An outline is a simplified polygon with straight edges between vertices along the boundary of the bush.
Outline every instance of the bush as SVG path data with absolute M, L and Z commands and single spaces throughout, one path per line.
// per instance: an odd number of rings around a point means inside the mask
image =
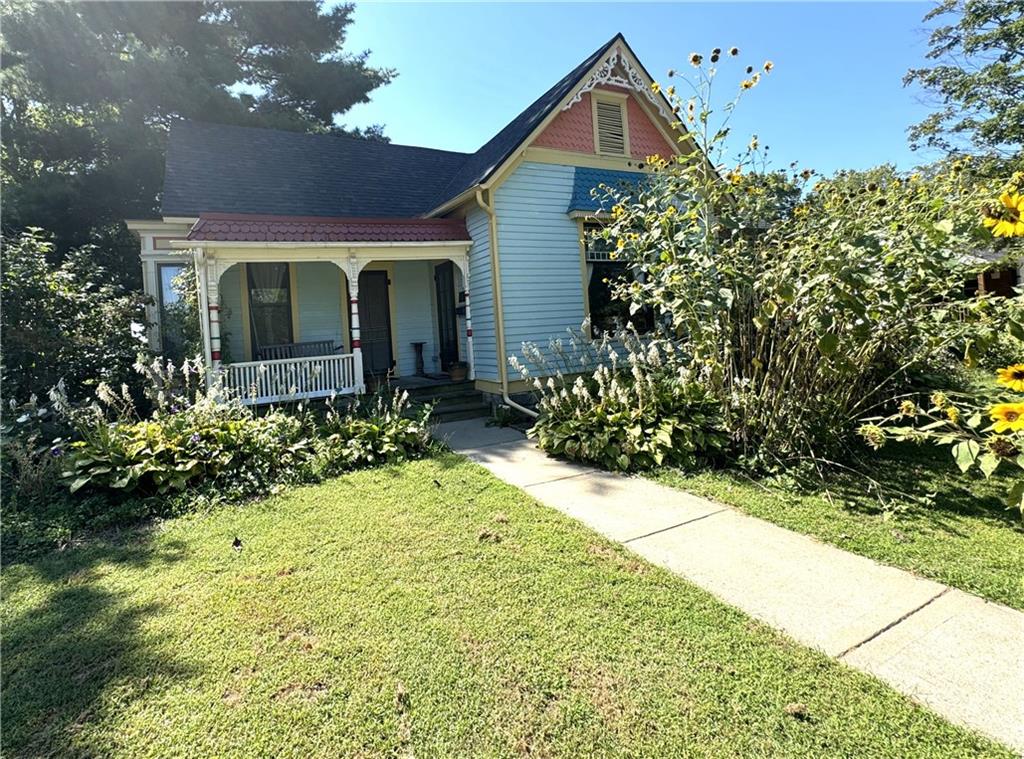
M 151 414 L 143 419 L 126 385 L 118 392 L 101 382 L 90 404 L 72 406 L 62 384 L 55 388 L 46 407 L 35 402 L 10 409 L 2 440 L 3 462 L 4 550 L 19 553 L 38 546 L 66 542 L 83 530 L 127 524 L 142 518 L 170 516 L 210 505 L 269 494 L 287 484 L 308 481 L 362 467 L 395 462 L 423 455 L 429 444 L 429 406 L 411 413 L 407 395 L 386 393 L 354 401 L 330 399 L 321 414 L 301 405 L 290 411 L 275 409 L 260 413 L 225 395 L 221 387 L 203 390 L 199 363 L 187 362 L 182 365 L 137 362 L 135 369 L 144 376 Z
M 357 468 L 416 458 L 426 450 L 430 440 L 429 419 L 432 407 L 423 405 L 410 417 L 408 396 L 406 392 L 390 394 L 382 391 L 368 398 L 362 398 L 340 410 L 333 403 L 329 403 L 325 420 L 319 427 L 316 443 L 317 459 L 315 468 L 318 474 L 327 475 Z
M 634 471 L 662 465 L 692 468 L 717 454 L 727 443 L 717 400 L 684 368 L 674 343 L 664 338 L 646 339 L 623 329 L 595 340 L 588 337 L 588 325 L 584 324 L 583 330 L 571 333 L 568 351 L 560 340 L 552 341 L 549 351 L 562 366 L 556 366 L 534 344 L 523 347 L 527 361 L 549 376 L 547 383 L 535 380 L 541 415 L 530 432 L 544 451 L 611 470 Z M 526 380 L 530 372 L 522 362 L 513 362 Z
M 991 323 L 1002 318 L 994 298 L 964 299 L 963 284 L 973 265 L 963 252 L 993 248 L 992 238 L 982 227 L 982 210 L 997 182 L 976 175 L 969 160 L 948 161 L 912 175 L 885 166 L 865 172 L 842 172 L 830 179 L 816 179 L 812 170 L 758 172 L 766 157 L 755 136 L 739 160 L 725 164 L 724 146 L 729 127 L 712 127 L 706 98 L 717 70 L 698 69 L 697 98 L 687 103 L 665 88 L 678 113 L 689 121 L 695 148 L 680 161 L 648 160 L 655 173 L 631 189 L 606 188 L 612 220 L 601 233 L 633 275 L 617 283 L 617 295 L 635 309 L 652 308 L 691 354 L 691 368 L 718 400 L 728 428 L 747 460 L 769 467 L 838 453 L 851 441 L 858 417 L 873 404 L 905 387 L 911 371 L 948 362 L 951 349 L 960 346 L 975 356 Z M 740 92 L 756 86 L 773 67 L 766 63 L 762 71 L 742 81 Z M 1010 256 L 1017 244 L 1004 241 L 1002 251 Z M 705 157 L 722 170 L 709 172 Z
M 23 399 L 54 386 L 62 379 L 73 394 L 79 395 L 102 380 L 117 386 L 132 379 L 132 365 L 145 335 L 144 297 L 108 283 L 114 279 L 97 264 L 95 248 L 84 248 L 69 252 L 60 264 L 52 262 L 55 253 L 49 238 L 42 230 L 30 229 L 19 236 L 2 239 L 2 320 L 3 342 L 2 377 L 6 397 Z

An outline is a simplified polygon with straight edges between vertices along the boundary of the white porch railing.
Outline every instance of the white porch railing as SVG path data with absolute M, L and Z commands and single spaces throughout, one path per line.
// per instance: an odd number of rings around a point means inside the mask
M 286 401 L 326 397 L 335 394 L 356 394 L 362 384 L 361 370 L 353 353 L 335 355 L 234 363 L 224 366 L 225 387 L 238 394 L 244 404 L 254 405 Z

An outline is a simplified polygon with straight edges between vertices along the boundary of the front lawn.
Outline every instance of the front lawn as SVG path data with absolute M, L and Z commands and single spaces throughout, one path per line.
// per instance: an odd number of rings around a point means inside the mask
M 3 745 L 7 756 L 548 756 L 1011 756 L 1010 752 L 951 725 L 883 685 L 775 633 L 672 574 L 647 564 L 455 455 L 360 472 L 248 506 L 188 517 L 3 569 L 4 597 Z
M 653 474 L 655 480 L 737 507 L 747 513 L 873 559 L 902 568 L 1018 609 L 1024 609 L 1024 528 L 1019 511 L 1006 509 L 1003 500 L 1012 471 L 986 482 L 975 473 L 962 476 L 954 466 L 948 450 L 902 444 L 892 446 L 871 457 L 869 475 L 883 486 L 883 500 L 862 475 L 832 474 L 825 483 L 763 480 L 755 481 L 740 472 L 704 472 L 692 475 L 670 470 Z M 921 503 L 920 496 L 930 495 L 932 503 Z

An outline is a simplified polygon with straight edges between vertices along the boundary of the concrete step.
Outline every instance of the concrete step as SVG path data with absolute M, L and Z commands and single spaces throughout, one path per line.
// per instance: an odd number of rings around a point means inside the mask
M 453 383 L 427 387 L 407 388 L 410 398 L 414 400 L 423 402 L 455 396 L 470 394 L 479 396 L 479 392 L 474 388 L 473 382 L 465 381 L 466 382 Z
M 431 420 L 439 424 L 465 420 L 490 417 L 491 413 L 491 408 L 489 404 L 482 403 L 477 405 L 465 406 L 458 410 L 453 409 L 442 411 L 434 410 Z

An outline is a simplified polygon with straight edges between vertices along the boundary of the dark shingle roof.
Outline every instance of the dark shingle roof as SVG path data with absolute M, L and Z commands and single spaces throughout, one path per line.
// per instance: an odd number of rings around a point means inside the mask
M 424 215 L 490 176 L 621 36 L 617 34 L 524 110 L 475 153 L 470 154 L 399 145 L 337 135 L 321 135 L 184 121 L 172 125 L 168 144 L 162 211 L 164 216 L 199 216 L 205 213 L 238 213 L 292 216 L 357 217 L 411 217 Z
M 209 212 L 338 217 L 410 217 L 425 214 L 455 171 L 466 159 L 468 154 L 399 145 L 337 135 L 323 135 L 179 121 L 170 131 L 162 208 L 164 216 L 196 216 Z
M 486 179 L 519 146 L 558 103 L 566 97 L 584 74 L 590 69 L 622 35 L 616 34 L 529 106 L 465 161 L 454 175 L 437 201 L 438 206 Z

